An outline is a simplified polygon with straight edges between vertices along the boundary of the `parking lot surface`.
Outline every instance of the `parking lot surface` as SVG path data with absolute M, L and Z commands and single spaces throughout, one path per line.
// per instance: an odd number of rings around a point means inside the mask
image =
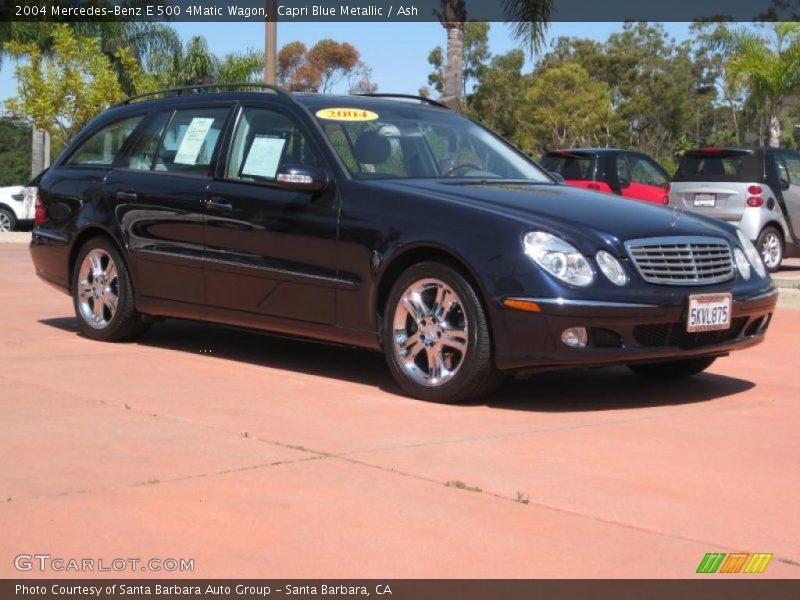
M 509 383 L 487 401 L 458 407 L 429 404 L 400 396 L 379 354 L 285 339 L 202 324 L 171 322 L 158 324 L 138 343 L 108 345 L 78 337 L 70 299 L 36 280 L 25 244 L 2 244 L 0 256 L 0 577 L 78 576 L 82 573 L 16 572 L 16 555 L 42 553 L 64 558 L 194 558 L 193 577 L 371 578 L 692 577 L 706 552 L 765 552 L 775 554 L 764 574 L 731 577 L 800 577 L 800 406 L 800 310 L 780 307 L 764 345 L 717 361 L 708 373 L 687 381 L 652 385 L 621 368 L 552 374 Z

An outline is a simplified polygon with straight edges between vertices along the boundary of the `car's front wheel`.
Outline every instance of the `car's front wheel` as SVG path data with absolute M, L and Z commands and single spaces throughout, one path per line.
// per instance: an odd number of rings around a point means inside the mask
M 676 379 L 689 377 L 700 373 L 707 369 L 716 359 L 715 357 L 698 357 L 689 359 L 643 364 L 632 364 L 627 366 L 639 376 L 656 379 Z
M 457 270 L 441 263 L 427 262 L 416 264 L 405 271 L 394 284 L 388 298 L 383 315 L 382 336 L 387 362 L 394 377 L 403 390 L 413 397 L 436 402 L 455 403 L 485 395 L 501 382 L 502 377 L 494 364 L 492 356 L 492 343 L 487 319 L 475 289 Z
M 104 341 L 126 341 L 134 339 L 146 331 L 149 325 L 135 309 L 134 304 L 133 290 L 126 266 L 116 247 L 109 241 L 103 238 L 92 238 L 85 243 L 79 252 L 73 268 L 72 281 L 72 290 L 73 302 L 81 333 L 88 338 Z
M 15 215 L 12 212 L 5 208 L 0 208 L 0 232 L 10 232 L 16 230 L 17 222 Z
M 779 231 L 775 227 L 769 226 L 763 229 L 758 238 L 756 246 L 766 267 L 769 272 L 776 272 L 781 266 L 784 254 L 784 244 L 783 239 Z

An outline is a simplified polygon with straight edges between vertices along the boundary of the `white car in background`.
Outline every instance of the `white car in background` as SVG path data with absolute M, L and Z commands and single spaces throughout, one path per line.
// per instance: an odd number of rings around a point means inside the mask
M 0 187 L 0 233 L 14 231 L 24 227 L 29 228 L 33 223 L 35 215 L 35 201 L 41 173 L 25 186 L 14 186 Z
M 16 230 L 24 221 L 33 221 L 33 202 L 26 203 L 25 186 L 8 186 L 0 188 L 0 232 L 7 232 Z

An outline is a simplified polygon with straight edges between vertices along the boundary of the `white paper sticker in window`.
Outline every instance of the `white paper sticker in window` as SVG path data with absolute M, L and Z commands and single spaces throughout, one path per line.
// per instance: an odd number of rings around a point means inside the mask
M 242 170 L 242 176 L 253 176 L 269 178 L 274 178 L 276 174 L 286 140 L 281 138 L 262 136 L 256 136 L 253 140 Z
M 197 158 L 209 131 L 215 119 L 213 118 L 193 118 L 186 131 L 181 141 L 173 162 L 179 164 L 196 165 Z

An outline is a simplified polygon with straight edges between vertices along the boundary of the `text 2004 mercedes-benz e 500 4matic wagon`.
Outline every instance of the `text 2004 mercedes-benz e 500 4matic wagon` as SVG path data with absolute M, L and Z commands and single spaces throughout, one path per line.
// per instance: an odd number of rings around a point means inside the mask
M 414 397 L 451 403 L 486 394 L 511 372 L 625 364 L 642 376 L 674 377 L 698 374 L 719 357 L 762 341 L 778 297 L 756 249 L 735 227 L 715 219 L 561 185 L 516 148 L 483 127 L 433 101 L 396 96 L 343 96 L 292 94 L 271 86 L 222 90 L 218 87 L 165 90 L 148 99 L 134 98 L 104 112 L 78 135 L 40 181 L 31 251 L 37 275 L 71 294 L 82 335 L 100 341 L 132 340 L 159 318 L 195 319 L 381 350 L 400 387 Z

